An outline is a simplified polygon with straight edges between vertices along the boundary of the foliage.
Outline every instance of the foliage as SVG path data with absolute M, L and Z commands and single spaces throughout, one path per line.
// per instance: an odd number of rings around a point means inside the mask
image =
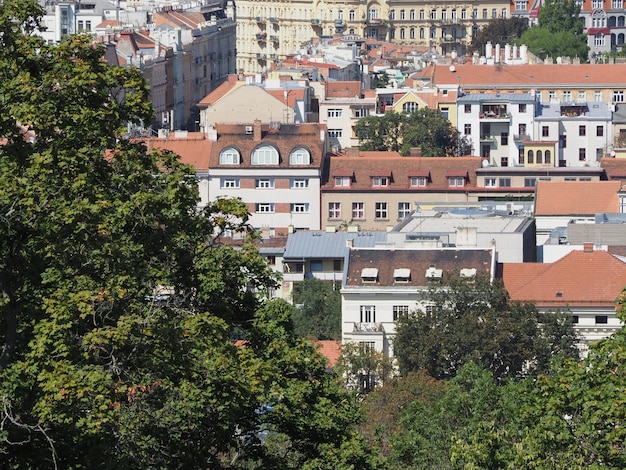
M 623 328 L 611 337 L 592 344 L 587 358 L 581 363 L 571 360 L 556 364 L 551 375 L 538 377 L 535 381 L 526 381 L 524 390 L 509 394 L 510 400 L 516 404 L 513 415 L 517 418 L 501 428 L 492 430 L 489 437 L 483 429 L 477 428 L 471 438 L 458 448 L 458 455 L 463 458 L 470 468 L 496 468 L 491 456 L 507 452 L 509 456 L 503 468 L 626 468 L 626 394 L 626 332 Z M 626 290 L 619 298 L 618 315 L 623 321 L 626 317 Z
M 315 461 L 322 467 L 327 460 L 366 468 L 374 462 L 353 429 L 359 410 L 311 344 L 293 334 L 291 307 L 282 302 L 262 303 L 263 293 L 276 285 L 276 279 L 250 238 L 239 251 L 218 243 L 222 231 L 249 233 L 247 207 L 239 200 L 218 199 L 200 211 L 193 169 L 180 164 L 176 155 L 166 152 L 147 152 L 143 144 L 125 140 L 126 123 L 149 122 L 152 111 L 145 83 L 136 69 L 111 67 L 103 61 L 103 49 L 81 36 L 71 37 L 59 45 L 49 45 L 32 35 L 42 11 L 35 1 L 10 0 L 0 3 L 0 136 L 6 141 L 0 148 L 0 445 L 3 468 L 220 468 L 224 467 L 303 468 Z M 265 443 L 269 434 L 281 443 L 286 455 Z M 248 342 L 236 347 L 231 336 L 238 330 Z
M 355 342 L 348 342 L 342 346 L 341 354 L 336 369 L 344 379 L 347 388 L 356 390 L 359 396 L 365 395 L 373 390 L 375 386 L 384 384 L 391 376 L 393 372 L 393 361 L 382 351 L 378 351 Z
M 546 0 L 541 7 L 539 15 L 538 25 L 525 31 L 519 39 L 518 44 L 526 44 L 531 52 L 543 59 L 547 57 L 578 57 L 582 60 L 587 60 L 589 48 L 587 44 L 587 37 L 583 32 L 583 24 L 580 15 L 580 4 L 573 0 Z
M 390 81 L 390 77 L 387 73 L 383 71 L 384 72 L 374 74 L 373 76 L 372 83 L 372 89 L 381 88 L 385 88 L 389 85 Z
M 393 448 L 392 439 L 397 440 L 406 432 L 406 428 L 402 425 L 400 418 L 412 403 L 420 403 L 427 405 L 436 401 L 444 394 L 449 386 L 443 381 L 435 380 L 423 372 L 416 373 L 412 372 L 404 376 L 397 376 L 388 381 L 381 387 L 375 389 L 364 398 L 362 405 L 364 415 L 363 420 L 359 427 L 362 435 L 367 438 L 371 446 L 379 448 L 382 456 L 389 457 Z
M 296 285 L 293 294 L 293 301 L 298 307 L 294 313 L 295 333 L 302 337 L 311 336 L 321 340 L 341 340 L 341 297 L 339 286 L 332 282 L 325 282 L 311 277 Z
M 461 136 L 448 120 L 439 111 L 423 108 L 408 115 L 392 112 L 388 112 L 381 116 L 370 116 L 360 119 L 356 125 L 356 133 L 359 137 L 359 149 L 367 151 L 397 151 L 404 155 L 408 155 L 411 148 L 420 147 L 423 156 L 456 156 L 472 154 L 472 146 L 465 136 Z
M 520 17 L 512 17 L 510 18 L 501 18 L 493 19 L 480 28 L 477 35 L 473 37 L 470 45 L 468 49 L 470 53 L 476 51 L 480 54 L 483 54 L 487 43 L 490 42 L 494 45 L 499 44 L 503 45 L 512 42 L 520 37 L 528 28 L 528 23 L 527 19 Z
M 394 345 L 401 372 L 425 370 L 434 378 L 441 379 L 454 377 L 462 365 L 472 361 L 491 371 L 496 378 L 515 377 L 519 378 L 543 370 L 554 353 L 575 354 L 577 350 L 553 340 L 553 328 L 541 330 L 538 314 L 534 306 L 527 304 L 509 303 L 508 295 L 500 280 L 491 281 L 486 274 L 469 279 L 447 274 L 441 285 L 432 285 L 424 295 L 422 301 L 429 305 L 427 311 L 418 311 L 398 321 L 396 338 Z M 567 333 L 566 339 L 574 342 L 573 327 L 569 322 L 556 322 L 562 331 Z

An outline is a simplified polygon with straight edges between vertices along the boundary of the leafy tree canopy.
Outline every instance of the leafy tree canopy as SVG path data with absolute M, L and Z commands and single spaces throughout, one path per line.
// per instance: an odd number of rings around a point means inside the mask
M 470 53 L 476 51 L 483 55 L 486 44 L 490 41 L 493 45 L 498 44 L 504 45 L 507 43 L 512 43 L 522 35 L 528 28 L 528 23 L 527 19 L 520 17 L 513 17 L 509 18 L 499 18 L 491 20 L 485 25 L 480 28 L 477 35 L 473 37 L 469 49 Z
M 326 369 L 326 362 L 307 341 L 294 335 L 291 307 L 280 301 L 264 303 L 263 296 L 277 281 L 250 239 L 238 250 L 219 244 L 216 236 L 224 230 L 249 234 L 247 207 L 239 200 L 219 199 L 199 212 L 197 186 L 192 169 L 179 163 L 177 156 L 167 152 L 147 152 L 145 146 L 125 139 L 126 123 L 150 122 L 152 111 L 145 83 L 137 69 L 112 67 L 103 61 L 103 49 L 84 36 L 71 37 L 58 45 L 49 45 L 33 33 L 43 12 L 35 0 L 7 0 L 0 4 L 0 135 L 4 143 L 0 148 L 0 436 L 2 468 L 372 468 L 376 463 L 353 428 L 359 417 L 355 403 Z M 236 347 L 232 335 L 238 330 L 246 342 Z
M 382 116 L 370 116 L 360 119 L 356 126 L 356 132 L 359 137 L 359 149 L 367 151 L 397 151 L 404 155 L 408 155 L 411 148 L 420 147 L 423 156 L 452 156 L 469 155 L 472 151 L 472 146 L 465 136 L 461 136 L 448 120 L 439 111 L 423 108 L 408 115 L 391 112 L 386 113 Z
M 332 282 L 325 282 L 312 277 L 296 285 L 293 294 L 294 303 L 298 306 L 294 314 L 295 332 L 302 337 L 311 336 L 321 340 L 341 340 L 341 301 L 340 286 Z
M 578 57 L 582 60 L 587 60 L 588 56 L 587 36 L 583 32 L 583 24 L 580 16 L 580 4 L 573 0 L 547 0 L 541 5 L 538 25 L 525 31 L 519 39 L 518 44 L 526 44 L 531 52 L 543 59 L 547 57 Z
M 518 377 L 544 370 L 553 354 L 576 355 L 577 351 L 573 346 L 575 339 L 572 324 L 556 314 L 558 321 L 545 321 L 541 327 L 541 319 L 533 305 L 509 303 L 508 294 L 499 280 L 492 281 L 484 274 L 470 280 L 448 274 L 441 285 L 433 285 L 421 299 L 429 306 L 427 311 L 419 310 L 406 317 L 399 319 L 394 347 L 401 372 L 426 370 L 433 378 L 442 379 L 454 377 L 462 365 L 472 361 L 491 371 L 496 378 Z M 564 344 L 554 340 L 553 327 L 567 332 L 566 338 L 572 345 Z

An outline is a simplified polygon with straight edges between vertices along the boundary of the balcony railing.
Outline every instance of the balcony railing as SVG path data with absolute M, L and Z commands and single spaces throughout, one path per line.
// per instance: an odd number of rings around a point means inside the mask
M 527 134 L 520 134 L 518 135 L 514 135 L 514 140 L 519 142 L 531 140 L 530 136 Z
M 263 23 L 264 21 L 264 19 L 262 17 L 258 16 L 256 18 L 256 22 L 259 23 Z
M 266 33 L 262 32 L 263 33 L 257 33 L 256 35 L 256 39 L 262 41 L 260 40 L 265 40 L 266 36 Z
M 256 58 L 261 60 L 265 60 L 266 58 L 266 54 L 262 53 L 256 53 Z
M 511 116 L 508 112 L 501 113 L 487 112 L 483 112 L 485 113 L 480 113 L 479 117 L 480 119 L 493 120 L 509 120 Z
M 366 24 L 372 26 L 384 26 L 386 23 L 386 21 L 380 18 L 370 18 L 366 20 Z
M 318 25 L 320 25 L 321 21 L 320 19 L 311 19 L 311 24 L 315 26 Z
M 275 35 L 271 35 L 273 36 L 270 36 L 270 41 L 273 42 L 279 42 L 279 36 Z
M 380 333 L 385 332 L 383 328 L 382 323 L 376 323 L 354 322 L 353 332 L 372 333 Z

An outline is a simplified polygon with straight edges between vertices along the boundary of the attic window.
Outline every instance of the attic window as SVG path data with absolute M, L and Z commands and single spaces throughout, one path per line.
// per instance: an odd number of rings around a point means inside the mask
M 425 277 L 433 279 L 434 278 L 442 278 L 443 274 L 443 270 L 441 269 L 437 269 L 433 266 L 432 265 L 426 270 L 426 274 Z
M 362 282 L 374 283 L 377 282 L 378 278 L 378 269 L 376 268 L 363 268 L 361 272 L 361 278 Z
M 477 272 L 476 268 L 462 268 L 460 271 L 460 277 L 465 278 L 475 277 Z
M 240 164 L 241 159 L 238 150 L 232 147 L 229 147 L 221 151 L 220 156 L 220 164 L 227 165 L 236 165 Z
M 558 298 L 562 298 L 563 294 L 562 292 L 556 292 L 556 297 Z
M 305 149 L 300 147 L 293 150 L 290 155 L 290 164 L 297 165 L 309 165 L 311 160 L 310 153 Z
M 399 283 L 408 283 L 410 280 L 410 269 L 404 268 L 397 268 L 399 269 L 394 269 L 394 282 Z

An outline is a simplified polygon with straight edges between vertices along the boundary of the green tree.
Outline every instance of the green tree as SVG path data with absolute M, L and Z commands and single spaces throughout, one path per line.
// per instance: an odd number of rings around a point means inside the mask
M 578 57 L 582 60 L 587 60 L 588 56 L 587 36 L 583 32 L 583 24 L 580 15 L 580 5 L 572 0 L 546 0 L 541 7 L 537 26 L 528 29 L 520 37 L 518 44 L 526 44 L 531 52 L 543 59 L 547 57 Z
M 493 45 L 498 44 L 503 45 L 507 43 L 511 43 L 519 38 L 528 28 L 528 23 L 527 19 L 520 17 L 513 17 L 509 18 L 500 18 L 491 20 L 485 25 L 481 27 L 476 36 L 473 36 L 469 48 L 470 53 L 476 51 L 480 53 L 484 52 L 486 44 L 490 41 Z
M 321 340 L 341 340 L 341 301 L 340 286 L 332 282 L 325 282 L 311 277 L 296 285 L 293 294 L 293 301 L 298 307 L 294 313 L 295 332 L 301 337 L 311 336 Z
M 385 353 L 355 342 L 348 342 L 342 346 L 341 355 L 335 370 L 344 378 L 345 386 L 356 391 L 359 396 L 365 395 L 371 392 L 377 385 L 383 385 L 392 376 L 393 370 L 393 362 Z
M 496 378 L 518 377 L 544 370 L 553 352 L 563 352 L 574 353 L 574 348 L 566 349 L 564 345 L 551 340 L 552 330 L 542 330 L 538 314 L 534 306 L 527 304 L 509 303 L 508 295 L 500 280 L 491 281 L 485 274 L 470 279 L 447 275 L 441 284 L 432 286 L 423 296 L 423 301 L 429 304 L 427 311 L 418 311 L 398 321 L 395 349 L 401 372 L 425 370 L 435 378 L 442 379 L 454 377 L 462 365 L 472 361 L 491 371 Z M 570 322 L 561 324 L 563 330 L 574 330 Z M 575 337 L 572 332 L 569 337 L 573 342 Z
M 103 49 L 81 36 L 70 37 L 59 45 L 48 45 L 33 33 L 43 12 L 36 1 L 11 0 L 0 3 L 0 134 L 5 143 L 0 148 L 0 436 L 3 468 L 222 468 L 257 462 L 258 468 L 302 468 L 324 460 L 369 468 L 370 456 L 353 430 L 359 410 L 310 343 L 298 339 L 285 319 L 292 311 L 280 303 L 263 304 L 263 294 L 277 282 L 251 239 L 239 250 L 219 244 L 217 235 L 226 230 L 249 234 L 247 207 L 239 200 L 218 199 L 200 212 L 193 172 L 169 152 L 147 152 L 143 144 L 129 142 L 124 135 L 127 123 L 150 122 L 152 110 L 144 81 L 136 69 L 111 67 L 103 61 Z M 289 443 L 290 455 L 273 454 L 263 438 L 269 433 Z M 235 347 L 234 331 L 248 342 Z M 165 287 L 167 295 L 154 295 Z
M 406 120 L 403 115 L 393 112 L 388 112 L 381 116 L 369 116 L 362 118 L 357 121 L 355 132 L 359 139 L 359 149 L 366 151 L 399 151 L 402 140 L 402 129 Z

